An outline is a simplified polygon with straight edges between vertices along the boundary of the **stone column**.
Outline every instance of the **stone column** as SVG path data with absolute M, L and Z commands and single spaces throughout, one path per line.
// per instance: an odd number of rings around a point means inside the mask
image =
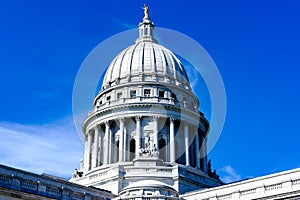
M 158 151 L 158 121 L 159 117 L 157 116 L 153 116 L 154 127 L 153 142 L 153 143 L 157 149 Z
M 185 148 L 186 162 L 186 166 L 189 166 L 190 165 L 189 158 L 189 129 L 188 124 L 186 121 L 184 124 L 184 130 L 185 144 Z
M 88 141 L 88 132 L 87 130 L 85 137 L 85 148 L 84 157 L 84 161 L 83 168 L 84 172 L 88 171 L 89 160 L 89 156 Z
M 124 123 L 123 134 L 124 137 L 123 138 L 124 143 L 123 141 L 123 161 L 127 161 L 128 150 L 126 149 L 128 148 L 127 141 L 127 134 L 126 123 L 126 119 L 124 119 Z
M 109 121 L 106 121 L 105 124 L 105 131 L 104 140 L 105 138 L 104 145 L 103 161 L 103 164 L 108 164 L 109 158 L 108 160 L 109 154 L 109 131 L 110 133 L 109 128 L 110 128 L 109 125 Z
M 139 156 L 139 150 L 141 147 L 141 116 L 137 116 L 135 117 L 136 121 L 136 134 L 135 143 L 136 141 L 135 145 L 136 143 L 135 150 L 135 157 L 138 158 Z
M 98 166 L 98 161 L 99 145 L 99 137 L 100 131 L 97 126 L 94 129 L 94 142 L 92 156 L 92 168 L 94 168 Z
M 196 155 L 196 159 L 195 157 L 196 161 L 196 165 L 197 169 L 200 169 L 200 156 L 199 151 L 200 153 L 199 148 L 200 148 L 199 145 L 199 139 L 198 130 L 196 127 L 195 136 L 195 141 Z
M 124 118 L 119 118 L 120 131 L 119 144 L 119 158 L 117 158 L 119 162 L 125 161 L 123 160 L 124 144 Z
M 113 148 L 113 144 L 112 131 L 113 130 L 109 129 L 109 146 L 108 144 L 109 148 L 108 146 L 109 151 L 108 155 L 109 159 L 108 157 L 108 162 L 109 164 L 113 163 L 114 153 Z
M 92 147 L 91 149 L 92 145 L 92 136 L 89 130 L 88 132 L 88 144 L 87 151 L 88 149 L 87 155 L 87 159 L 88 157 L 87 162 L 87 167 L 85 167 L 86 170 L 90 170 L 91 166 L 90 163 L 91 165 L 91 153 L 92 153 L 91 151 Z
M 100 131 L 99 138 L 99 143 L 98 158 L 98 166 L 101 166 L 103 163 L 103 144 L 104 146 L 103 141 L 103 132 L 100 126 L 98 127 L 99 129 L 99 133 Z
M 175 140 L 174 125 L 174 118 L 170 118 L 170 162 L 173 163 L 175 162 Z
M 204 151 L 204 155 L 203 159 L 204 163 L 204 172 L 208 173 L 206 172 L 208 172 L 207 165 L 208 164 L 207 161 L 207 137 L 205 137 L 203 141 L 204 148 L 203 146 Z

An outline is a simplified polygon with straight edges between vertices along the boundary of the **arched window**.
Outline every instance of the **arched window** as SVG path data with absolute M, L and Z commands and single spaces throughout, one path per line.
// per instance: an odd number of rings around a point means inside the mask
M 159 145 L 159 158 L 163 160 L 164 161 L 166 161 L 166 150 L 165 145 L 166 147 L 166 141 L 162 138 L 160 138 L 159 143 L 158 147 Z
M 119 160 L 119 141 L 120 140 L 116 141 L 116 155 L 115 153 L 116 157 L 115 159 L 117 163 Z
M 189 158 L 190 164 L 192 167 L 196 167 L 196 159 L 197 159 L 196 155 L 195 140 L 192 140 L 194 141 L 190 144 L 189 149 Z
M 178 141 L 175 140 L 175 157 L 176 161 L 175 162 L 179 164 L 180 164 L 179 159 L 180 156 L 179 145 Z
M 130 152 L 129 160 L 132 161 L 135 157 L 135 139 L 131 139 L 130 142 L 130 146 L 129 144 L 130 148 L 129 146 Z

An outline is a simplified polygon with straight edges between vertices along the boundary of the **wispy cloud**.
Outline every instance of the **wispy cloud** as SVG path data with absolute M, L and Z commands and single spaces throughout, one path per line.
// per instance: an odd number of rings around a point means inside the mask
M 227 166 L 226 166 L 220 169 L 219 171 L 221 179 L 223 182 L 228 183 L 236 181 L 241 180 L 241 175 L 237 173 L 235 169 L 231 166 L 229 165 Z
M 73 121 L 71 117 L 67 117 L 67 118 L 47 124 L 37 125 L 24 125 L 16 123 L 6 122 L 0 122 L 0 159 L 1 164 L 7 165 L 40 174 L 43 173 L 48 173 L 68 178 L 72 173 L 74 168 L 78 167 L 81 158 L 83 153 L 83 146 L 77 134 Z
M 124 22 L 118 19 L 113 19 L 113 21 L 117 24 L 122 26 L 128 29 L 133 29 L 137 28 L 137 24 L 132 24 Z

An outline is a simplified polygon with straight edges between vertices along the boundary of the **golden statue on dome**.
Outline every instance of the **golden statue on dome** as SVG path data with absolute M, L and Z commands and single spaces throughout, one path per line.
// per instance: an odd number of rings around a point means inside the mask
M 145 14 L 144 18 L 149 18 L 149 9 L 147 5 L 145 3 L 142 9 L 144 9 L 144 16 Z

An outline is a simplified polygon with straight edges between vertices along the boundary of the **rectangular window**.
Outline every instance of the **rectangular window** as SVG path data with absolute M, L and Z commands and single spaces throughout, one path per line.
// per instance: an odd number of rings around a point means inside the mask
M 130 92 L 130 96 L 131 98 L 136 97 L 136 90 L 131 90 Z
M 118 92 L 120 93 L 117 93 L 117 99 L 121 99 L 122 97 L 122 92 Z
M 166 93 L 162 90 L 159 90 L 159 97 L 163 98 L 164 97 L 164 93 Z
M 144 96 L 146 97 L 150 97 L 150 89 L 145 89 L 144 92 Z
M 176 94 L 172 93 L 171 96 L 171 98 L 176 99 Z

